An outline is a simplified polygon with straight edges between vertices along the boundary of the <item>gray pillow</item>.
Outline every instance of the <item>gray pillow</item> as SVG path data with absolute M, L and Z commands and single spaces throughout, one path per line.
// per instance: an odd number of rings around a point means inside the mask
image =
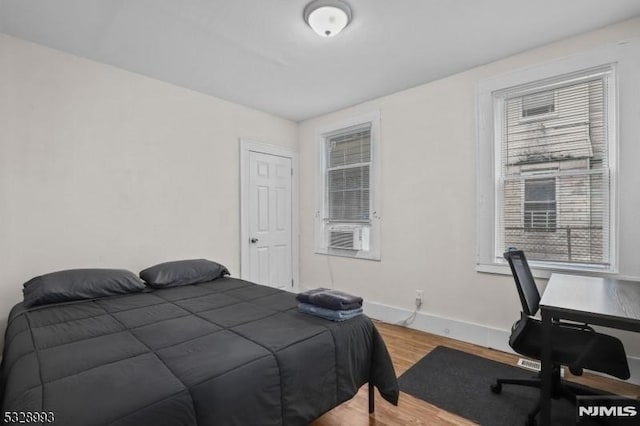
M 85 299 L 90 299 L 142 291 L 145 287 L 143 282 L 130 271 L 117 269 L 76 269 L 55 272 L 35 277 L 23 284 L 24 306 L 29 307 L 46 304 Z
M 204 259 L 187 260 L 175 261 L 162 263 L 145 269 L 140 272 L 140 277 L 149 285 L 155 288 L 161 288 L 193 284 L 215 280 L 225 275 L 230 275 L 228 269 L 224 266 L 218 263 Z

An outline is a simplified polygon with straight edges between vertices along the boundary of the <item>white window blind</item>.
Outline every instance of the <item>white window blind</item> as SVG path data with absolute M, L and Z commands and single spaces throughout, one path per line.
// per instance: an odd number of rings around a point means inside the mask
M 577 78 L 573 76 L 562 81 L 507 90 L 496 94 L 496 122 L 499 132 L 500 172 L 496 196 L 497 203 L 496 258 L 508 247 L 516 247 L 525 251 L 529 259 L 538 261 L 596 265 L 605 267 L 609 266 L 609 243 L 610 192 L 607 129 L 608 100 L 606 71 Z
M 331 222 L 370 222 L 370 179 L 371 157 L 371 131 L 369 127 L 365 129 L 360 129 L 326 138 L 326 157 L 327 161 L 326 178 L 326 190 L 327 206 L 325 219 Z

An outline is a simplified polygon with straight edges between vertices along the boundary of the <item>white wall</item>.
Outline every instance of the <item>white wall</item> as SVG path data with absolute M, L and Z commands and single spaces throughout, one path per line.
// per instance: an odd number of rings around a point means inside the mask
M 318 255 L 313 253 L 314 180 L 313 167 L 302 167 L 300 187 L 301 222 L 301 282 L 304 287 L 327 286 L 333 280 L 333 286 L 363 296 L 367 301 L 413 311 L 416 290 L 424 290 L 423 317 L 444 317 L 458 323 L 470 323 L 493 329 L 507 330 L 519 315 L 520 305 L 511 276 L 476 272 L 476 176 L 475 153 L 476 149 L 475 100 L 477 84 L 483 79 L 524 67 L 535 65 L 622 40 L 640 36 L 640 17 L 616 25 L 530 51 L 433 82 L 303 122 L 298 131 L 300 163 L 314 165 L 314 129 L 377 109 L 381 112 L 382 192 L 382 258 L 381 262 Z M 623 335 L 629 355 L 640 356 L 640 337 L 629 332 Z M 444 334 L 449 334 L 445 321 L 440 329 L 436 326 L 430 330 Z M 634 180 L 640 180 L 639 171 Z
M 296 123 L 145 77 L 6 36 L 0 34 L 0 334 L 4 329 L 9 309 L 22 299 L 22 283 L 36 275 L 65 268 L 92 267 L 126 268 L 136 272 L 145 267 L 163 261 L 194 257 L 206 257 L 226 264 L 234 275 L 239 275 L 239 137 L 296 148 Z

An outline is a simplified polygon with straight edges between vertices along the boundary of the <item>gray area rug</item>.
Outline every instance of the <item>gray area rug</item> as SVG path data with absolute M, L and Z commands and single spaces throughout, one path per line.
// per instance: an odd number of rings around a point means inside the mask
M 496 378 L 533 378 L 536 373 L 442 346 L 438 346 L 403 374 L 399 379 L 400 390 L 451 412 L 486 426 L 511 426 L 524 425 L 528 413 L 535 405 L 539 397 L 539 389 L 511 385 L 503 385 L 501 394 L 495 394 L 490 391 L 490 386 Z M 563 400 L 552 400 L 552 422 L 553 426 L 576 425 L 576 409 L 570 402 Z

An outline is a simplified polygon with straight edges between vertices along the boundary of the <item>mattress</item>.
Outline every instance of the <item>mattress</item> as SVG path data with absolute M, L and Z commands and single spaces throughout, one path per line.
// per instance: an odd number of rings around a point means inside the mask
M 343 322 L 333 322 L 298 312 L 294 294 L 232 278 L 226 277 L 211 282 L 83 301 L 43 306 L 27 309 L 20 303 L 10 313 L 0 374 L 2 413 L 25 417 L 34 412 L 50 415 L 36 419 L 63 425 L 303 425 L 354 396 L 360 387 L 368 382 L 376 386 L 386 401 L 397 404 L 398 388 L 395 373 L 382 338 L 369 318 L 362 316 Z

